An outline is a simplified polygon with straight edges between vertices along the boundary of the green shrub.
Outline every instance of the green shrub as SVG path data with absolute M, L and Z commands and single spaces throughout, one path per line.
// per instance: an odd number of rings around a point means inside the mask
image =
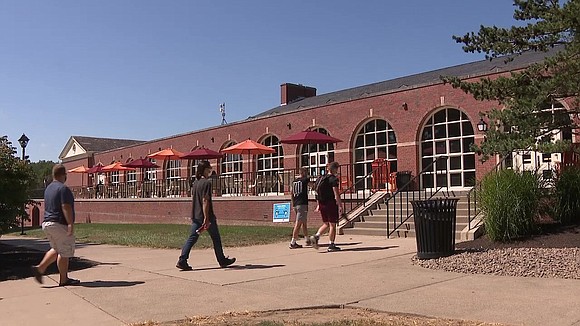
M 554 192 L 556 205 L 555 206 L 555 218 L 563 224 L 576 224 L 580 222 L 580 168 L 576 167 L 568 167 L 562 171 L 557 178 L 555 183 Z
M 507 241 L 531 235 L 533 233 L 535 225 L 534 221 L 537 211 L 541 194 L 541 184 L 540 179 L 536 174 L 527 172 L 522 173 L 512 170 L 500 170 L 500 171 L 489 174 L 482 179 L 482 189 L 478 194 L 478 198 L 484 217 L 484 224 L 486 232 L 491 240 L 496 241 Z

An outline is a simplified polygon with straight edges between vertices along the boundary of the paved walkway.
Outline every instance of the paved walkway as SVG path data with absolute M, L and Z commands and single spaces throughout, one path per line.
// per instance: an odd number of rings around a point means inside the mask
M 121 325 L 142 321 L 169 321 L 197 315 L 210 315 L 236 311 L 255 311 L 341 304 L 390 312 L 410 313 L 428 316 L 523 325 L 580 325 L 580 280 L 524 278 L 482 275 L 470 275 L 430 270 L 412 265 L 411 259 L 416 249 L 414 239 L 385 239 L 381 237 L 357 236 L 339 236 L 339 245 L 343 248 L 342 252 L 329 253 L 308 248 L 289 250 L 286 243 L 280 244 L 226 249 L 226 254 L 238 258 L 234 268 L 218 269 L 212 250 L 193 250 L 190 261 L 194 267 L 194 271 L 182 272 L 174 267 L 179 251 L 102 245 L 84 245 L 77 248 L 76 256 L 100 262 L 96 267 L 73 272 L 71 276 L 82 280 L 82 285 L 73 287 L 57 287 L 57 274 L 46 278 L 44 285 L 39 285 L 31 278 L 21 280 L 0 282 L 1 325 Z M 45 241 L 3 236 L 0 241 L 14 245 L 23 245 L 46 249 Z M 305 293 L 317 294 L 305 300 Z

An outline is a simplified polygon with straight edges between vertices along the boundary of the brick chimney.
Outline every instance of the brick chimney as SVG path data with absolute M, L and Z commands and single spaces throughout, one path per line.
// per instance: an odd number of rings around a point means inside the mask
M 281 85 L 281 105 L 289 104 L 295 101 L 300 99 L 305 98 L 316 96 L 316 88 L 306 86 L 299 84 L 285 83 Z

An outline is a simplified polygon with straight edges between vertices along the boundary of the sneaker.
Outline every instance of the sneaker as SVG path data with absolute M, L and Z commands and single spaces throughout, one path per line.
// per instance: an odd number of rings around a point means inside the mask
M 303 248 L 303 246 L 297 243 L 290 243 L 289 248 L 292 249 Z
M 177 268 L 183 271 L 189 271 L 193 269 L 190 265 L 186 264 L 188 263 L 184 261 L 179 261 L 176 265 Z
M 318 238 L 315 236 L 310 236 L 310 239 L 311 245 L 314 249 L 318 249 L 319 248 L 318 243 Z
M 43 276 L 41 272 L 39 271 L 37 266 L 32 266 L 31 269 L 33 275 L 35 279 L 39 284 L 43 284 Z
M 236 258 L 231 258 L 227 257 L 220 263 L 220 267 L 224 268 L 229 266 L 233 264 L 236 260 Z
M 330 244 L 327 249 L 328 252 L 333 252 L 342 250 L 341 249 L 341 248 L 336 246 L 335 244 Z
M 67 286 L 76 285 L 80 284 L 80 280 L 71 278 L 68 278 L 66 282 L 62 283 L 59 283 L 59 286 Z

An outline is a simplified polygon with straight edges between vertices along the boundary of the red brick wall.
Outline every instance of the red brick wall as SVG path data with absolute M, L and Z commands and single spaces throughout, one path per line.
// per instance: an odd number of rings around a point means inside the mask
M 76 223 L 83 223 L 142 223 L 190 224 L 191 212 L 191 198 L 169 198 L 165 199 L 143 199 L 75 200 Z M 214 210 L 220 224 L 272 224 L 273 214 L 273 204 L 291 201 L 288 196 L 282 196 L 275 198 L 243 196 L 245 197 L 222 197 L 214 198 Z M 316 205 L 312 201 L 309 206 L 309 221 L 316 227 L 321 221 L 320 213 L 314 212 Z M 44 212 L 43 201 L 39 203 L 40 222 L 41 224 Z M 292 212 L 291 221 L 293 222 L 295 217 Z M 32 208 L 28 211 L 31 215 Z M 31 222 L 25 225 L 31 226 Z

